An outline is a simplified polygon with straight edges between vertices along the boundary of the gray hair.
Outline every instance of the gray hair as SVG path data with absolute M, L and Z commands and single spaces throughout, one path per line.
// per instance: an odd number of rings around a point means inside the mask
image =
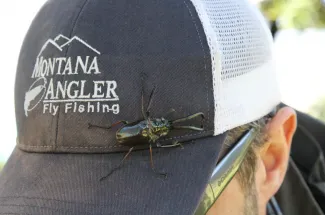
M 251 188 L 255 181 L 255 175 L 257 162 L 256 161 L 257 157 L 255 153 L 255 150 L 263 146 L 263 144 L 268 141 L 268 137 L 265 131 L 265 127 L 270 119 L 269 115 L 264 117 L 259 119 L 253 122 L 240 126 L 228 131 L 226 139 L 221 151 L 220 157 L 222 157 L 237 141 L 243 134 L 253 127 L 257 130 L 257 135 L 253 141 L 252 145 L 250 146 L 241 166 L 235 177 L 237 177 L 242 189 L 246 191 Z

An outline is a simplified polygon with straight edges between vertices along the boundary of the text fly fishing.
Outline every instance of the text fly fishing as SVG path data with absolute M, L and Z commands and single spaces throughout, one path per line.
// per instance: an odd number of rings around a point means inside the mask
M 182 122 L 198 117 L 202 117 L 203 120 L 205 115 L 201 112 L 182 118 L 174 120 L 168 120 L 162 117 L 160 118 L 150 118 L 150 108 L 152 103 L 152 99 L 156 88 L 154 87 L 150 95 L 146 111 L 144 108 L 144 93 L 142 89 L 142 111 L 143 119 L 138 120 L 134 122 L 128 122 L 123 120 L 115 123 L 108 127 L 104 126 L 94 125 L 89 123 L 89 128 L 95 128 L 110 129 L 115 126 L 119 124 L 123 124 L 123 126 L 117 130 L 116 134 L 117 144 L 130 147 L 129 151 L 124 157 L 118 167 L 115 168 L 105 176 L 100 179 L 101 181 L 105 179 L 109 176 L 116 170 L 120 168 L 125 160 L 136 146 L 149 145 L 151 166 L 152 170 L 156 173 L 153 162 L 152 155 L 152 144 L 156 143 L 157 147 L 169 147 L 182 146 L 179 142 L 175 141 L 169 145 L 162 145 L 157 142 L 160 138 L 166 136 L 171 130 L 176 129 L 186 129 L 190 130 L 203 131 L 203 124 L 201 127 L 176 125 L 174 124 Z M 166 176 L 166 173 L 158 173 L 158 174 Z M 172 109 L 169 113 L 175 110 Z

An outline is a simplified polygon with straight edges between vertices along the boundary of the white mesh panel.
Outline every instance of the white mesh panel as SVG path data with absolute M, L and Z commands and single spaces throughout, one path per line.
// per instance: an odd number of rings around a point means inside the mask
M 280 103 L 280 96 L 272 54 L 272 39 L 262 16 L 255 7 L 251 5 L 245 0 L 191 0 L 196 10 L 203 25 L 211 53 L 215 107 L 215 135 L 219 134 L 225 131 L 256 120 L 269 113 L 276 105 Z

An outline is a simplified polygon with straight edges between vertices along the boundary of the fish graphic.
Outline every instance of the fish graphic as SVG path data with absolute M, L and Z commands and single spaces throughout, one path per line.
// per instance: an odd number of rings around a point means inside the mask
M 39 100 L 36 105 L 33 106 L 35 107 L 30 108 L 30 105 L 33 100 L 45 89 L 46 81 L 44 78 L 44 85 L 40 85 L 33 88 L 32 87 L 41 79 L 39 79 L 35 81 L 28 92 L 26 92 L 25 97 L 24 105 L 25 115 L 28 116 L 28 111 L 29 111 L 35 108 L 41 99 L 43 98 L 44 94 L 43 92 L 43 95 Z

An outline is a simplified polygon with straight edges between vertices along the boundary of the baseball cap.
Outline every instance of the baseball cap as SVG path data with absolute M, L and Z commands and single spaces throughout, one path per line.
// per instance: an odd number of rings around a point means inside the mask
M 245 0 L 166 0 L 162 1 L 156 0 L 48 0 L 32 23 L 22 46 L 17 69 L 15 91 L 15 105 L 17 125 L 17 145 L 0 175 L 0 203 L 1 213 L 10 214 L 161 214 L 194 214 L 215 166 L 228 130 L 253 121 L 266 115 L 281 102 L 276 78 L 272 53 L 272 38 L 261 14 Z M 132 146 L 134 148 L 120 168 L 115 169 Z M 182 147 L 161 147 L 180 143 Z M 99 180 L 112 171 L 116 170 L 104 180 Z M 150 164 L 154 162 L 156 173 L 151 169 Z M 152 153 L 148 149 L 150 144 L 153 148 Z M 150 162 L 150 153 L 154 161 Z M 165 177 L 157 173 L 165 173 Z

